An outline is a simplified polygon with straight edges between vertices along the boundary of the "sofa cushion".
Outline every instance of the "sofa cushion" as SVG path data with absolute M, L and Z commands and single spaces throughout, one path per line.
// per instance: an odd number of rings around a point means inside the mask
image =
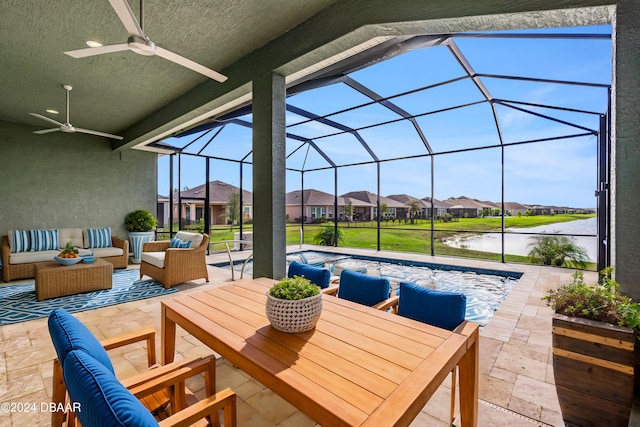
M 42 251 L 55 250 L 59 249 L 59 233 L 58 229 L 33 229 L 29 231 L 30 245 L 29 250 L 33 252 L 38 251 Z
M 96 229 L 90 228 L 83 231 L 84 243 L 84 248 L 104 248 L 112 246 L 111 233 L 111 229 L 109 226 L 104 228 L 98 228 Z
M 59 248 L 64 248 L 69 241 L 73 247 L 80 248 L 84 248 L 82 228 L 60 228 L 59 231 Z
M 30 239 L 29 230 L 8 230 L 8 241 L 11 253 L 17 253 L 29 251 L 30 243 Z
M 141 257 L 141 262 L 145 262 L 149 264 L 153 265 L 159 268 L 164 268 L 165 252 L 142 252 Z
M 80 407 L 75 413 L 84 427 L 110 426 L 134 426 L 141 427 L 158 425 L 153 416 L 133 394 L 118 381 L 114 374 L 89 355 L 81 351 L 76 350 L 69 353 L 63 366 L 63 374 L 70 399 Z
M 203 240 L 203 235 L 198 233 L 194 233 L 182 231 L 178 231 L 180 232 L 176 233 L 175 238 L 179 239 L 183 241 L 191 241 L 192 243 L 191 247 L 194 248 L 198 248 L 202 242 Z
M 80 350 L 90 355 L 98 361 L 111 372 L 115 372 L 113 366 L 105 349 L 84 324 L 69 313 L 61 309 L 55 309 L 50 314 L 48 318 L 48 327 L 51 339 L 55 349 L 60 364 L 64 365 L 65 360 L 69 353 L 74 350 Z
M 105 248 L 94 248 L 87 250 L 94 253 L 92 254 L 99 258 L 111 257 L 118 256 L 122 256 L 123 252 L 122 248 L 116 247 L 109 247 Z
M 40 262 L 53 261 L 55 256 L 56 256 L 61 252 L 57 250 L 42 251 L 32 252 L 26 252 L 10 253 L 9 260 L 9 264 L 22 264 Z
M 173 239 L 172 237 L 170 244 L 170 248 L 190 248 L 192 244 L 191 240 L 183 241 L 175 237 Z

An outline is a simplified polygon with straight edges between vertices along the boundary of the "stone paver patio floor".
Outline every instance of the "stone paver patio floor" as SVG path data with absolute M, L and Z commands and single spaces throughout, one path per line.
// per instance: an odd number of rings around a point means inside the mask
M 396 253 L 363 251 L 370 255 L 522 272 L 523 276 L 487 325 L 481 328 L 480 355 L 479 426 L 563 426 L 553 380 L 551 341 L 551 311 L 540 299 L 547 289 L 570 281 L 573 270 L 556 268 Z M 39 410 L 41 402 L 49 402 L 51 398 L 52 359 L 56 356 L 49 337 L 45 318 L 17 324 L 0 326 L 0 403 L 9 402 L 35 403 Z M 231 387 L 238 395 L 238 420 L 241 427 L 298 426 L 315 426 L 314 422 L 278 396 L 224 360 L 218 359 L 217 387 Z M 154 327 L 160 332 L 160 301 L 165 298 L 173 298 L 175 294 L 77 313 L 77 317 L 100 339 L 145 327 Z M 415 420 L 412 426 L 446 426 L 449 412 L 450 380 L 445 380 L 434 396 Z M 117 374 L 122 379 L 146 368 L 146 355 L 140 344 L 109 352 Z M 50 424 L 50 414 L 45 412 L 10 413 L 0 412 L 0 426 L 45 426 Z M 179 285 L 180 294 L 229 283 L 232 276 L 228 270 L 210 267 L 210 283 L 199 281 Z M 210 349 L 179 329 L 176 359 L 211 353 Z M 208 262 L 217 263 L 226 261 L 226 254 L 208 256 Z M 189 388 L 201 392 L 203 385 L 192 381 Z M 596 272 L 584 274 L 588 281 L 596 281 Z M 358 253 L 356 249 L 340 249 L 350 253 Z

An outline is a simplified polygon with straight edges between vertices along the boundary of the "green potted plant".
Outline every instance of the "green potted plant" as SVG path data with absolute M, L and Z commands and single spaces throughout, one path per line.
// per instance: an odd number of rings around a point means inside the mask
M 542 298 L 555 312 L 553 319 L 553 363 L 555 383 L 563 418 L 567 425 L 595 426 L 600 425 L 627 427 L 634 395 L 635 353 L 636 334 L 640 328 L 640 305 L 619 292 L 619 284 L 611 278 L 612 267 L 601 271 L 598 283 L 585 284 L 582 272 L 576 271 L 573 276 L 573 282 L 548 291 Z
M 149 211 L 143 210 L 135 210 L 126 215 L 124 222 L 126 227 L 129 231 L 129 240 L 133 255 L 132 261 L 135 263 L 140 263 L 143 243 L 154 240 L 154 231 L 158 222 Z
M 273 328 L 283 332 L 296 333 L 305 332 L 314 328 L 321 313 L 322 305 L 322 296 L 318 287 L 303 277 L 295 276 L 295 277 L 282 279 L 267 291 L 266 314 Z

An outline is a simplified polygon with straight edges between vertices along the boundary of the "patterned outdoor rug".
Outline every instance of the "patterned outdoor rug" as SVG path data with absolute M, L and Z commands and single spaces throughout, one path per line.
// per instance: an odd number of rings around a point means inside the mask
M 69 312 L 78 312 L 157 296 L 177 292 L 176 288 L 165 289 L 161 284 L 152 280 L 139 280 L 139 270 L 135 269 L 116 270 L 113 275 L 113 289 L 96 291 L 44 300 L 40 302 L 36 300 L 35 284 L 31 283 L 0 287 L 0 325 L 16 323 L 46 317 L 54 308 L 61 308 Z

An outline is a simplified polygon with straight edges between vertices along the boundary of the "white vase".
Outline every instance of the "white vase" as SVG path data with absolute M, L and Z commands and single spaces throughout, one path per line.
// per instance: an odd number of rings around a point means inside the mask
M 142 248 L 144 243 L 149 242 L 154 240 L 155 231 L 151 231 L 147 232 L 128 232 L 130 247 L 133 253 L 132 262 L 139 264 L 141 261 Z
M 269 291 L 267 291 L 266 314 L 273 328 L 283 332 L 294 333 L 299 333 L 308 331 L 315 328 L 316 323 L 320 316 L 322 308 L 322 294 L 318 294 L 314 296 L 297 300 L 287 300 L 276 298 L 270 295 Z

